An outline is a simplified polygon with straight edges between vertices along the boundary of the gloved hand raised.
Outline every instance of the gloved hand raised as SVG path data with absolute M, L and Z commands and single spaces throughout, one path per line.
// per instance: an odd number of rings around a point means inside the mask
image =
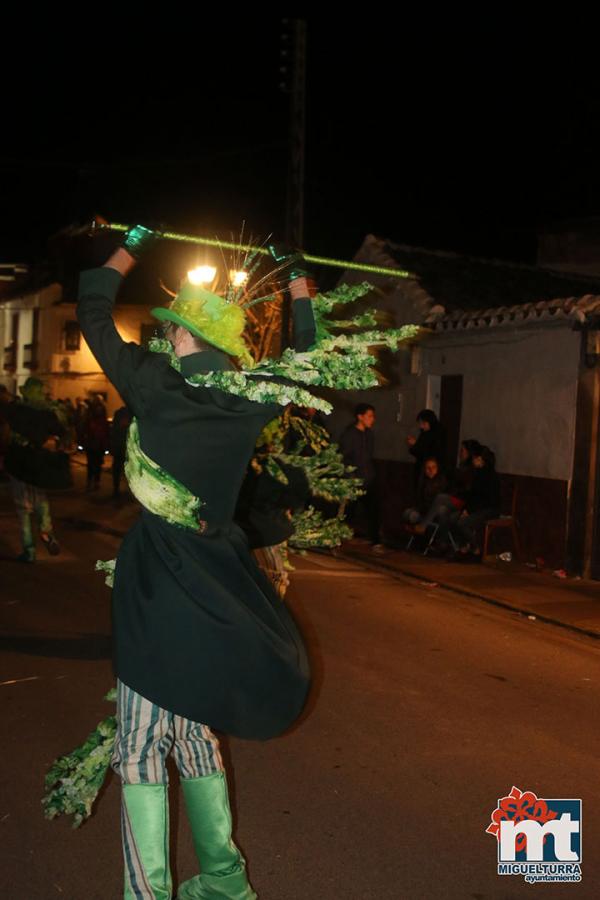
M 129 253 L 134 259 L 138 260 L 150 250 L 161 237 L 161 232 L 152 230 L 141 225 L 135 225 L 127 231 L 121 245 L 121 247 Z
M 126 233 L 121 243 L 104 264 L 104 267 L 115 269 L 124 277 L 133 269 L 140 258 L 148 252 L 162 235 L 160 231 L 154 231 L 139 224 L 130 228 Z
M 312 276 L 305 260 L 300 250 L 289 247 L 283 244 L 269 244 L 268 249 L 275 262 L 282 267 L 288 267 L 287 276 L 291 282 L 299 278 L 311 278 Z

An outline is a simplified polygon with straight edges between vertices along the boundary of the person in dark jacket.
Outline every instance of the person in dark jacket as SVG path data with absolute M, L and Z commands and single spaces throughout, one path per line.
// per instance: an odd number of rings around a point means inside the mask
M 76 400 L 73 421 L 75 432 L 75 439 L 79 448 L 83 448 L 85 426 L 89 415 L 90 402 L 79 397 Z
M 500 481 L 495 469 L 495 454 L 487 447 L 483 446 L 473 452 L 473 476 L 470 488 L 465 492 L 465 506 L 449 527 L 459 547 L 456 557 L 460 560 L 470 555 L 479 559 L 481 554 L 479 534 L 486 521 L 500 515 Z
M 420 478 L 417 493 L 417 506 L 404 510 L 402 517 L 404 522 L 413 525 L 423 522 L 433 509 L 436 499 L 441 495 L 445 495 L 448 485 L 447 477 L 441 472 L 438 460 L 434 458 L 430 458 L 424 461 L 423 471 Z
M 109 447 L 110 430 L 106 414 L 106 408 L 100 399 L 96 398 L 91 404 L 88 417 L 83 430 L 83 445 L 87 458 L 87 491 L 99 489 L 104 456 Z
M 451 489 L 442 491 L 438 493 L 426 514 L 420 517 L 412 530 L 417 534 L 424 534 L 428 526 L 435 522 L 441 526 L 436 537 L 436 545 L 441 550 L 444 546 L 448 537 L 448 525 L 465 506 L 465 499 L 471 487 L 474 469 L 472 457 L 476 451 L 481 451 L 481 444 L 475 440 L 467 439 L 461 443 L 459 454 L 459 465 L 453 476 Z
M 407 438 L 409 453 L 416 458 L 413 474 L 413 482 L 416 490 L 426 458 L 436 458 L 442 471 L 446 463 L 446 434 L 434 411 L 428 409 L 420 410 L 416 420 L 419 430 L 418 438 L 411 434 Z
M 365 494 L 348 506 L 347 519 L 350 524 L 356 521 L 358 510 L 362 508 L 366 514 L 369 539 L 374 553 L 382 553 L 384 549 L 380 539 L 378 487 L 374 459 L 374 438 L 372 430 L 376 417 L 374 406 L 366 403 L 358 403 L 354 409 L 355 421 L 346 428 L 340 437 L 339 446 L 345 465 L 356 467 L 351 476 L 361 478 L 364 484 Z
M 459 462 L 458 466 L 454 472 L 451 481 L 452 486 L 451 495 L 458 499 L 464 501 L 471 487 L 475 469 L 473 463 L 473 455 L 481 453 L 482 447 L 479 441 L 472 439 L 466 439 L 461 442 L 459 453 Z
M 18 559 L 23 562 L 35 562 L 36 548 L 32 527 L 32 514 L 36 516 L 40 538 L 51 555 L 57 555 L 61 550 L 54 534 L 46 490 L 53 488 L 66 488 L 71 486 L 68 455 L 56 451 L 53 439 L 65 435 L 65 427 L 46 398 L 43 381 L 30 376 L 21 388 L 23 400 L 14 402 L 5 407 L 4 413 L 11 430 L 11 437 L 5 460 L 5 470 L 10 477 L 13 496 L 20 527 L 23 550 Z
M 143 512 L 121 545 L 114 570 L 113 605 L 114 667 L 118 678 L 117 731 L 112 766 L 122 779 L 122 815 L 126 897 L 169 898 L 172 887 L 169 864 L 167 756 L 172 746 L 202 873 L 179 886 L 179 900 L 215 896 L 254 900 L 257 896 L 248 883 L 243 856 L 232 840 L 231 814 L 223 762 L 214 729 L 245 738 L 263 740 L 282 733 L 301 714 L 310 682 L 310 668 L 304 643 L 294 618 L 254 559 L 242 529 L 233 520 L 238 495 L 259 434 L 270 420 L 282 414 L 285 404 L 274 400 L 255 400 L 193 379 L 205 373 L 219 374 L 237 371 L 232 358 L 252 359 L 243 338 L 244 316 L 241 308 L 200 287 L 187 282 L 169 306 L 154 309 L 178 363 L 175 367 L 169 354 L 154 352 L 121 340 L 111 313 L 120 282 L 156 236 L 138 225 L 103 267 L 82 273 L 77 314 L 84 337 L 101 366 L 135 416 L 129 436 L 137 436 L 139 450 L 129 485 L 142 478 Z M 309 345 L 317 332 L 302 259 L 290 253 L 290 290 L 295 336 Z M 165 507 L 164 495 L 155 488 L 154 478 L 199 502 L 192 524 L 177 521 L 179 507 Z

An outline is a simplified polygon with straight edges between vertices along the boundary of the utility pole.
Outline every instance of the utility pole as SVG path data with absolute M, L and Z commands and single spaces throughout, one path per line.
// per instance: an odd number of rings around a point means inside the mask
M 306 21 L 299 19 L 284 19 L 282 25 L 280 59 L 280 90 L 290 95 L 289 150 L 286 200 L 285 241 L 288 246 L 302 249 L 304 241 L 304 195 L 306 80 Z M 290 311 L 290 301 L 286 296 L 282 311 L 282 349 L 289 345 Z
M 295 19 L 288 23 L 291 36 L 290 71 L 290 107 L 289 152 L 286 215 L 286 240 L 289 245 L 301 248 L 304 242 L 304 190 L 305 144 L 306 82 L 306 21 Z

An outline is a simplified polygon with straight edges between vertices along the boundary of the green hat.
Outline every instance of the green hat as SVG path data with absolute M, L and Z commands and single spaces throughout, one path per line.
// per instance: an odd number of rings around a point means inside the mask
M 253 366 L 254 361 L 242 336 L 246 325 L 245 311 L 236 303 L 228 302 L 222 297 L 208 291 L 203 287 L 187 283 L 175 297 L 168 307 L 158 307 L 151 310 L 151 314 L 161 321 L 167 320 L 185 328 L 193 334 L 229 354 L 238 357 L 247 365 Z

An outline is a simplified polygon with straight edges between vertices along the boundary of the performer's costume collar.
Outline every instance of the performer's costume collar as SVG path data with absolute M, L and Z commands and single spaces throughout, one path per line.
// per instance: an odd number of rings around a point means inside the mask
M 185 378 L 197 373 L 215 371 L 235 371 L 235 367 L 229 357 L 226 353 L 216 348 L 212 348 L 207 350 L 201 351 L 180 357 L 181 373 Z

